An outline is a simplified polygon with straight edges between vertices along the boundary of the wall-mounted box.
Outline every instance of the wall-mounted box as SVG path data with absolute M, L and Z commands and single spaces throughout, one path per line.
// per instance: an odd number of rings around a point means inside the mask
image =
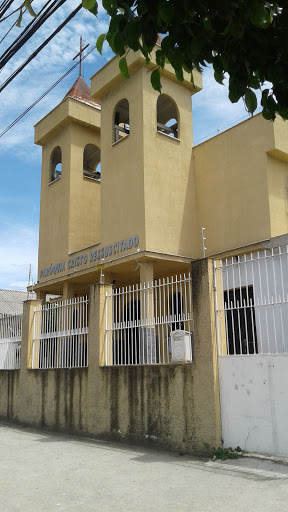
M 172 362 L 192 362 L 192 333 L 187 331 L 181 330 L 176 330 L 171 332 L 171 336 Z

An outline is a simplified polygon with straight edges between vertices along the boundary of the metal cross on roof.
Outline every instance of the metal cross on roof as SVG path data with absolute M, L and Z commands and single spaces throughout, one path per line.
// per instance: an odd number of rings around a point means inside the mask
M 82 55 L 84 51 L 90 44 L 87 44 L 83 49 L 82 44 L 82 36 L 80 36 L 80 49 L 79 53 L 72 59 L 75 60 L 79 55 L 79 76 L 81 76 L 82 68 Z

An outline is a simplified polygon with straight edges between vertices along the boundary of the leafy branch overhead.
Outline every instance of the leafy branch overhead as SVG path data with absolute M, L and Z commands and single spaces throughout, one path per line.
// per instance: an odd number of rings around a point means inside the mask
M 182 82 L 184 72 L 192 73 L 194 69 L 200 71 L 207 65 L 213 65 L 215 81 L 222 83 L 226 75 L 229 79 L 229 98 L 231 102 L 238 102 L 240 98 L 244 99 L 248 111 L 253 114 L 257 107 L 257 99 L 255 91 L 260 90 L 264 118 L 274 120 L 277 114 L 288 120 L 288 7 L 287 0 L 272 1 L 260 0 L 103 0 L 102 4 L 110 17 L 109 31 L 98 38 L 97 47 L 101 53 L 104 40 L 108 42 L 113 52 L 121 57 L 120 68 L 123 76 L 129 76 L 126 60 L 127 51 L 131 49 L 135 51 L 140 50 L 148 63 L 159 34 L 164 38 L 156 53 L 156 61 L 158 66 L 151 74 L 151 83 L 156 90 L 161 91 L 160 69 L 165 67 L 166 62 L 171 62 L 178 80 Z M 83 7 L 97 15 L 98 5 L 96 0 L 82 0 Z
M 18 20 L 17 19 L 16 25 L 18 28 L 22 28 L 21 24 L 23 15 L 23 11 L 24 13 L 26 9 L 32 17 L 37 17 L 37 15 L 33 9 L 31 5 L 31 0 L 24 0 L 24 2 L 15 10 L 18 11 L 19 11 Z

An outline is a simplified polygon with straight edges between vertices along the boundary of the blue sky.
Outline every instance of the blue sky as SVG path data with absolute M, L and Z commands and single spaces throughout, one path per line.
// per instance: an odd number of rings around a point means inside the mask
M 33 143 L 34 125 L 61 101 L 78 76 L 77 68 L 12 129 L 0 139 L 0 288 L 23 290 L 27 287 L 29 268 L 31 262 L 33 281 L 37 281 L 37 261 L 41 166 L 41 149 Z M 82 34 L 84 44 L 95 45 L 98 35 L 106 31 L 109 21 L 101 5 L 98 18 L 82 9 L 75 17 L 25 69 L 0 94 L 0 133 L 74 64 L 72 60 L 79 50 L 79 39 Z M 213 136 L 248 117 L 241 99 L 235 106 L 229 103 L 227 96 L 227 88 L 215 83 L 211 69 L 206 69 L 203 76 L 203 90 L 193 97 L 193 127 L 195 144 Z M 0 84 L 41 44 L 78 4 L 79 0 L 67 0 L 65 4 L 57 11 L 10 61 L 0 73 Z M 90 84 L 89 78 L 113 56 L 108 46 L 104 46 L 103 57 L 95 51 L 83 62 L 83 72 L 85 80 Z M 0 46 L 1 55 L 19 33 L 19 29 L 15 27 Z M 0 40 L 7 31 L 15 18 L 9 18 L 6 22 L 0 23 Z M 44 5 L 44 0 L 34 0 L 33 7 L 36 12 Z M 30 17 L 23 15 L 23 27 L 29 22 Z M 20 0 L 15 0 L 13 6 L 20 4 Z

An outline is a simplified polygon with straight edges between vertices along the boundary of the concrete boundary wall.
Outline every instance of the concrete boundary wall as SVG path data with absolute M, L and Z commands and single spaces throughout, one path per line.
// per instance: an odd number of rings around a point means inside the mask
M 141 442 L 153 442 L 170 449 L 191 453 L 204 453 L 213 447 L 221 445 L 220 413 L 213 299 L 213 284 L 212 261 L 200 260 L 192 264 L 192 281 L 194 320 L 194 363 L 155 366 L 101 367 L 104 338 L 104 313 L 106 285 L 97 284 L 90 287 L 89 308 L 89 367 L 81 369 L 33 370 L 28 368 L 32 322 L 31 315 L 36 301 L 27 301 L 24 305 L 23 330 L 20 370 L 0 371 L 0 416 L 2 420 L 36 427 L 99 437 L 112 438 Z

